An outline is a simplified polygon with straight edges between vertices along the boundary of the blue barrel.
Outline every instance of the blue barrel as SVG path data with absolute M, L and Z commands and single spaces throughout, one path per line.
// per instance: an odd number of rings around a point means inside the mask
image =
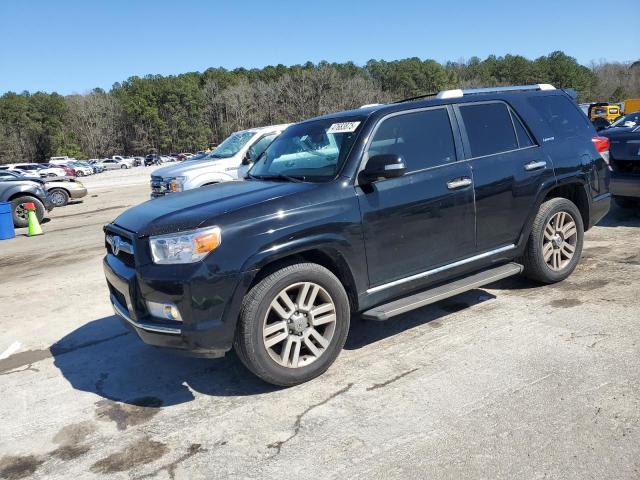
M 10 239 L 15 237 L 15 232 L 13 222 L 12 210 L 12 206 L 11 202 L 0 202 L 0 240 Z

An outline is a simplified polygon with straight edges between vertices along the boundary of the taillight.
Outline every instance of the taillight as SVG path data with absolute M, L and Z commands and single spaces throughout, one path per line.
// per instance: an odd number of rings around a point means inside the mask
M 610 142 L 609 137 L 597 136 L 592 137 L 592 141 L 596 149 L 601 156 L 607 164 L 609 169 L 612 170 L 610 163 L 610 155 L 609 150 L 610 146 Z

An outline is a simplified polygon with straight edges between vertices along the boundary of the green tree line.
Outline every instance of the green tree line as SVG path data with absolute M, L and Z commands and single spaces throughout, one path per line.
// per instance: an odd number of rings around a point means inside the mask
M 573 58 L 559 51 L 531 60 L 519 55 L 493 56 L 443 63 L 415 58 L 392 61 L 371 60 L 361 67 L 351 62 L 268 66 L 261 69 L 237 69 L 211 68 L 201 73 L 192 72 L 174 76 L 149 75 L 144 77 L 133 77 L 113 85 L 110 91 L 96 89 L 83 95 L 62 96 L 56 93 L 6 93 L 0 97 L 0 163 L 23 161 L 44 161 L 53 155 L 67 155 L 79 158 L 99 158 L 121 153 L 133 155 L 201 150 L 212 143 L 218 143 L 233 131 L 263 125 L 293 122 L 330 112 L 420 95 L 445 89 L 516 84 L 550 83 L 558 87 L 576 89 L 580 101 L 617 101 L 630 97 L 640 97 L 640 61 L 632 64 L 599 62 L 588 67 L 581 65 Z

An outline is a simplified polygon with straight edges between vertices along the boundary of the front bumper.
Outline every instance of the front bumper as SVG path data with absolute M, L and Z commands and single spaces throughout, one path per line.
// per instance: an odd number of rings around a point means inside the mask
M 69 196 L 74 199 L 81 198 L 85 197 L 88 193 L 86 187 L 78 187 L 80 188 L 69 189 Z
M 612 173 L 611 177 L 610 188 L 611 193 L 615 196 L 640 198 L 640 175 L 628 175 L 616 173 Z
M 117 316 L 147 344 L 181 351 L 193 356 L 220 357 L 232 347 L 238 315 L 244 290 L 241 274 L 219 275 L 206 273 L 207 267 L 203 264 L 172 266 L 147 265 L 134 268 L 109 252 L 104 258 L 103 265 L 112 305 Z M 182 317 L 182 322 L 152 317 L 146 307 L 146 300 L 161 303 L 171 303 L 176 305 Z

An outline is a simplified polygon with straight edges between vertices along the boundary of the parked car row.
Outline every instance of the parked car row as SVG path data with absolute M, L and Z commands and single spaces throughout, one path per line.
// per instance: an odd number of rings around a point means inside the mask
M 27 226 L 27 211 L 24 204 L 31 202 L 35 205 L 36 216 L 40 222 L 44 217 L 46 212 L 50 211 L 55 207 L 62 207 L 68 204 L 70 199 L 78 199 L 87 195 L 87 189 L 81 182 L 72 177 L 64 176 L 55 176 L 44 178 L 40 178 L 32 176 L 26 176 L 14 169 L 1 169 L 0 174 L 0 202 L 11 202 L 14 226 L 18 228 Z

